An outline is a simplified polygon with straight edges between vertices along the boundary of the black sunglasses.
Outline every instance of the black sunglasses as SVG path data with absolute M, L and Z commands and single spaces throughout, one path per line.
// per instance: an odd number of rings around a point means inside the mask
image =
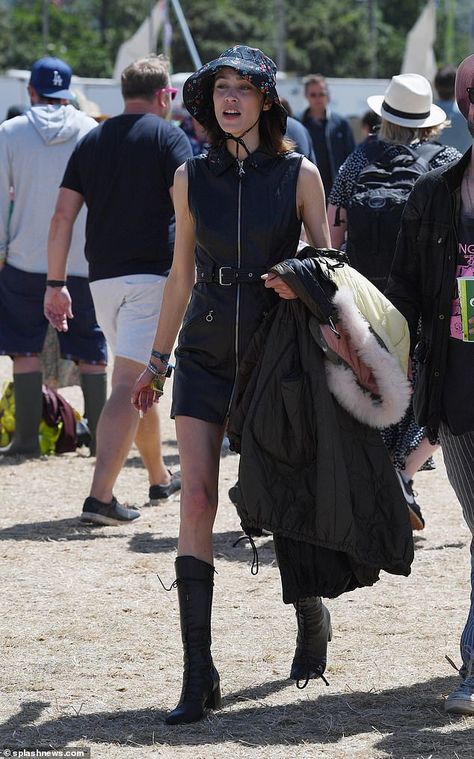
M 469 100 L 471 104 L 474 104 L 474 87 L 467 87 L 466 90 L 468 94 Z

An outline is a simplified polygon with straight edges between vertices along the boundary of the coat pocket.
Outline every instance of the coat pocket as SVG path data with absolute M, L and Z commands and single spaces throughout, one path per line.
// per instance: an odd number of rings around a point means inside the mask
M 195 289 L 185 314 L 184 317 L 178 340 L 178 350 L 182 348 L 189 349 L 205 347 L 216 331 L 216 325 L 220 324 L 223 318 L 216 319 L 218 306 L 212 301 L 207 292 L 202 292 Z
M 254 432 L 259 446 L 274 459 L 281 463 L 294 467 L 305 467 L 315 461 L 317 448 L 316 429 L 310 379 L 306 374 L 300 374 L 296 376 L 289 376 L 281 380 L 280 384 L 272 388 L 271 401 L 267 398 L 263 415 L 259 410 L 258 419 Z

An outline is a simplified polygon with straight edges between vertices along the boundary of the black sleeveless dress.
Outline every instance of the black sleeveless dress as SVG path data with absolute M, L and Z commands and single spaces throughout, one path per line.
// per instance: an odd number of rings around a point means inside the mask
M 224 423 L 229 411 L 239 363 L 254 333 L 265 316 L 279 299 L 273 290 L 266 289 L 260 276 L 278 261 L 295 256 L 301 228 L 296 211 L 296 187 L 302 156 L 293 152 L 277 158 L 259 149 L 241 162 L 237 162 L 224 146 L 206 156 L 199 156 L 188 160 L 188 202 L 196 224 L 196 263 L 197 279 L 178 340 L 171 416 L 184 415 L 219 424 Z

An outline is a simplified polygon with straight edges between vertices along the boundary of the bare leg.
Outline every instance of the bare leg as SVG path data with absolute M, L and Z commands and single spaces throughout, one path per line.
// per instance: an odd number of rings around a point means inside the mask
M 439 446 L 438 444 L 432 445 L 425 436 L 415 450 L 410 453 L 405 462 L 405 467 L 402 473 L 407 480 L 412 480 L 422 465 L 438 450 Z
M 135 438 L 135 442 L 147 471 L 150 485 L 168 485 L 171 479 L 162 457 L 161 432 L 160 426 L 159 407 L 155 404 L 139 422 Z
M 41 372 L 41 365 L 40 360 L 38 356 L 18 356 L 13 358 L 13 370 L 14 374 L 23 374 L 33 372 Z
M 219 463 L 224 427 L 190 417 L 178 416 L 175 421 L 180 456 L 182 484 L 181 491 L 181 517 L 178 547 L 178 556 L 175 562 L 184 655 L 183 687 L 178 705 L 166 718 L 167 724 L 180 724 L 194 722 L 204 717 L 204 707 L 219 708 L 221 701 L 219 675 L 213 663 L 211 653 L 211 617 L 214 577 L 212 542 L 212 531 L 217 508 Z
M 79 370 L 81 374 L 97 374 L 101 375 L 106 373 L 106 366 L 102 364 L 91 364 L 86 362 L 80 361 L 79 364 Z
M 105 503 L 111 502 L 113 492 L 113 488 L 135 437 L 139 419 L 137 411 L 133 408 L 130 402 L 131 391 L 137 377 L 143 369 L 142 364 L 123 357 L 116 357 L 112 378 L 112 392 L 102 411 L 97 429 L 97 455 L 90 495 Z
M 180 526 L 178 546 L 178 556 L 192 556 L 209 564 L 213 564 L 212 531 L 218 505 L 218 479 L 221 447 L 224 431 L 224 425 L 217 425 L 190 417 L 178 416 L 176 420 L 176 430 L 180 459 L 182 484 L 181 489 Z

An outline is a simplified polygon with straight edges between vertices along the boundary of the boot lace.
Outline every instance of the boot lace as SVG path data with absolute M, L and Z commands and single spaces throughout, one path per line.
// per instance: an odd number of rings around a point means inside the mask
M 166 592 L 170 592 L 174 589 L 178 587 L 178 579 L 175 579 L 170 586 L 171 587 L 166 587 L 158 573 L 156 573 L 156 575 L 159 581 L 163 588 Z
M 311 666 L 311 662 L 306 659 L 303 660 L 307 667 L 307 671 L 308 673 L 304 681 L 300 680 L 296 680 L 296 687 L 299 689 L 304 689 L 308 684 L 310 679 L 315 679 L 310 676 L 312 673 L 316 674 L 316 677 L 322 679 L 326 686 L 330 686 L 328 681 L 322 672 L 318 672 L 318 669 Z
M 259 568 L 259 561 L 258 552 L 255 543 L 253 539 L 250 535 L 244 535 L 235 541 L 232 545 L 232 547 L 236 547 L 241 541 L 248 540 L 252 548 L 253 552 L 253 558 L 251 568 L 251 574 L 255 576 L 258 574 Z

